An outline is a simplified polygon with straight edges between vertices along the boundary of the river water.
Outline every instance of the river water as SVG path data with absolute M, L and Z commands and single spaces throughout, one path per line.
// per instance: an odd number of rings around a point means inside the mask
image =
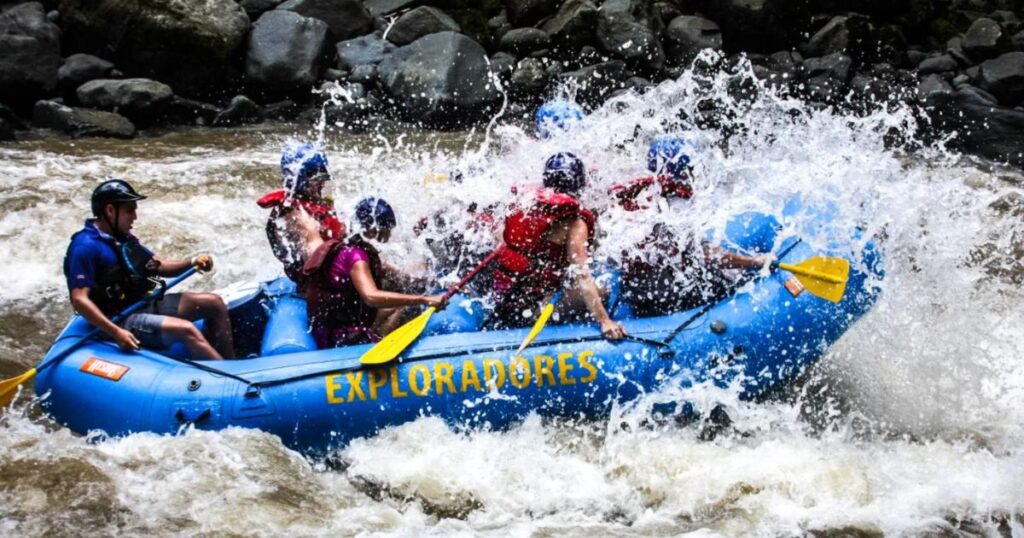
M 172 438 L 139 433 L 119 440 L 76 435 L 45 419 L 27 393 L 0 416 L 0 531 L 5 535 L 314 535 L 727 536 L 1024 535 L 1024 362 L 1018 353 L 1024 340 L 1024 183 L 1020 174 L 913 140 L 914 115 L 897 108 L 852 118 L 772 95 L 738 99 L 728 76 L 685 76 L 644 96 L 619 98 L 590 115 L 571 135 L 537 141 L 512 120 L 458 134 L 387 128 L 360 134 L 346 126 L 268 126 L 231 130 L 185 129 L 128 141 L 43 139 L 0 145 L 0 375 L 17 375 L 37 362 L 70 314 L 60 268 L 66 242 L 88 213 L 88 193 L 104 177 L 126 177 L 147 196 L 134 232 L 167 257 L 210 251 L 217 256 L 217 271 L 187 283 L 191 289 L 218 289 L 238 281 L 274 278 L 281 270 L 267 246 L 257 197 L 277 187 L 280 150 L 291 140 L 320 139 L 328 149 L 338 210 L 346 213 L 360 194 L 380 194 L 394 204 L 400 228 L 384 255 L 417 270 L 433 255 L 410 231 L 419 218 L 447 208 L 456 216 L 468 204 L 502 201 L 511 185 L 538 180 L 544 156 L 566 148 L 582 155 L 592 172 L 591 202 L 616 181 L 641 175 L 648 138 L 667 130 L 689 130 L 695 147 L 696 197 L 686 209 L 664 208 L 657 218 L 694 229 L 719 229 L 730 214 L 751 209 L 778 213 L 785 200 L 799 193 L 809 205 L 835 204 L 842 225 L 863 226 L 879 240 L 887 271 L 880 300 L 796 385 L 764 402 L 742 402 L 731 391 L 695 386 L 683 398 L 726 405 L 735 429 L 705 441 L 696 427 L 649 424 L 644 405 L 621 408 L 608 423 L 567 425 L 533 418 L 507 431 L 457 432 L 429 417 L 356 441 L 325 459 L 306 459 L 267 434 L 252 430 L 188 431 Z M 612 258 L 644 233 L 629 217 L 614 211 L 602 216 L 603 238 L 596 257 Z M 463 184 L 430 179 L 457 169 L 464 173 Z M 816 231 L 794 221 L 788 225 L 814 243 Z M 716 123 L 697 120 L 712 107 L 721 112 Z

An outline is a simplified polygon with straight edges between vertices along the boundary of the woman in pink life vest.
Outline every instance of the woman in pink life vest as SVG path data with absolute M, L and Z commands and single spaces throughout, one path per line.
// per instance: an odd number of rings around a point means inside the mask
M 595 232 L 595 219 L 592 213 L 581 206 L 577 197 L 587 182 L 583 164 L 573 153 L 555 153 L 545 164 L 543 187 L 527 194 L 528 200 L 519 207 L 513 207 L 505 222 L 503 233 L 504 245 L 500 248 L 494 277 L 493 292 L 495 307 L 491 323 L 494 328 L 518 327 L 530 324 L 546 298 L 561 288 L 567 279 L 571 284 L 569 296 L 581 301 L 599 325 L 603 335 L 610 340 L 620 339 L 626 335 L 625 329 L 610 318 L 602 303 L 601 294 L 589 271 L 589 251 Z

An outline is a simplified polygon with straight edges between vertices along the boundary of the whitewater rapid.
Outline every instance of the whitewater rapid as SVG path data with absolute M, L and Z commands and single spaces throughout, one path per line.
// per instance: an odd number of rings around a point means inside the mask
M 574 151 L 586 161 L 592 181 L 587 202 L 599 205 L 604 191 L 619 181 L 644 174 L 644 152 L 651 136 L 684 131 L 694 144 L 695 197 L 686 207 L 662 207 L 655 218 L 678 228 L 719 231 L 731 214 L 754 209 L 780 216 L 785 201 L 798 194 L 808 206 L 837 206 L 840 228 L 860 226 L 878 240 L 887 269 L 879 302 L 790 390 L 764 402 L 741 402 L 731 390 L 697 386 L 680 397 L 725 405 L 735 430 L 706 441 L 697 426 L 652 421 L 647 410 L 658 393 L 617 411 L 606 424 L 561 424 L 532 419 L 508 431 L 455 431 L 429 417 L 354 442 L 325 460 L 306 460 L 267 434 L 250 430 L 189 431 L 173 438 L 141 433 L 120 439 L 83 438 L 47 421 L 25 397 L 0 417 L 0 532 L 9 535 L 68 534 L 421 535 L 667 535 L 938 534 L 1024 535 L 1024 364 L 1018 352 L 1024 342 L 1024 184 L 1021 174 L 914 140 L 919 118 L 908 109 L 881 110 L 856 117 L 806 106 L 780 95 L 736 96 L 734 74 L 686 75 L 640 96 L 622 95 L 592 113 L 568 136 L 536 141 L 515 117 L 466 133 L 381 131 L 358 135 L 328 124 L 320 131 L 293 126 L 267 126 L 235 131 L 187 130 L 131 141 L 43 139 L 0 146 L 0 255 L 5 283 L 0 288 L 0 372 L 14 376 L 35 363 L 70 315 L 60 268 L 66 241 L 86 217 L 88 192 L 101 178 L 125 177 L 150 198 L 140 206 L 136 234 L 155 250 L 174 257 L 209 250 L 217 256 L 217 272 L 189 282 L 191 289 L 218 289 L 237 281 L 273 278 L 280 272 L 263 235 L 265 214 L 254 199 L 278 186 L 277 161 L 288 141 L 319 138 L 329 152 L 337 208 L 345 215 L 361 194 L 381 195 L 395 206 L 400 227 L 384 255 L 421 271 L 433 254 L 411 231 L 418 218 L 449 208 L 500 203 L 513 185 L 538 181 L 544 157 L 557 151 Z M 629 215 L 611 210 L 602 215 L 598 260 L 613 260 L 645 233 Z M 823 240 L 807 222 L 784 223 L 812 243 Z M 463 184 L 428 180 L 460 170 Z

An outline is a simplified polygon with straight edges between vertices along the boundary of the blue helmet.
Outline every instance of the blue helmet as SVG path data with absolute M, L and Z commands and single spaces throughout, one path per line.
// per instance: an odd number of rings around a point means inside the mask
M 565 194 L 576 194 L 586 185 L 586 174 L 583 162 L 575 154 L 568 152 L 562 152 L 552 155 L 546 162 L 543 177 L 543 186 Z
M 328 163 L 326 154 L 320 149 L 308 143 L 288 146 L 283 153 L 281 159 L 281 167 L 286 190 L 290 192 L 301 191 L 312 177 L 318 173 L 327 171 Z
M 363 229 L 390 229 L 396 227 L 396 217 L 393 209 L 386 201 L 380 198 L 372 197 L 367 197 L 358 202 L 356 207 L 355 216 L 357 221 Z
M 690 162 L 690 157 L 686 152 L 688 144 L 679 136 L 665 136 L 656 138 L 651 142 L 647 156 L 647 168 L 653 172 L 661 172 L 676 178 L 681 177 L 685 173 Z
M 548 138 L 559 133 L 567 131 L 575 124 L 582 120 L 584 116 L 582 109 L 574 103 L 566 100 L 547 101 L 537 109 L 535 116 L 535 128 L 537 136 L 541 138 Z

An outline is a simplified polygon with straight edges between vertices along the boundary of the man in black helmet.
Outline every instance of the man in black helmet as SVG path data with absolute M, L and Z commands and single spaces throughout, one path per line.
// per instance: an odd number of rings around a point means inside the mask
M 86 220 L 84 228 L 73 235 L 64 260 L 64 271 L 73 308 L 93 325 L 101 329 L 125 350 L 136 350 L 141 347 L 162 348 L 176 342 L 184 343 L 194 359 L 212 359 L 233 358 L 232 332 L 226 306 L 218 295 L 207 293 L 192 293 L 168 294 L 129 317 L 118 327 L 109 318 L 141 299 L 156 286 L 155 277 L 175 277 L 194 265 L 203 272 L 213 269 L 212 257 L 204 254 L 189 260 L 173 260 L 161 258 L 145 247 L 130 232 L 137 215 L 137 202 L 146 198 L 139 194 L 124 180 L 115 179 L 102 182 L 92 193 L 91 206 L 94 217 Z M 205 319 L 210 341 L 188 320 Z

